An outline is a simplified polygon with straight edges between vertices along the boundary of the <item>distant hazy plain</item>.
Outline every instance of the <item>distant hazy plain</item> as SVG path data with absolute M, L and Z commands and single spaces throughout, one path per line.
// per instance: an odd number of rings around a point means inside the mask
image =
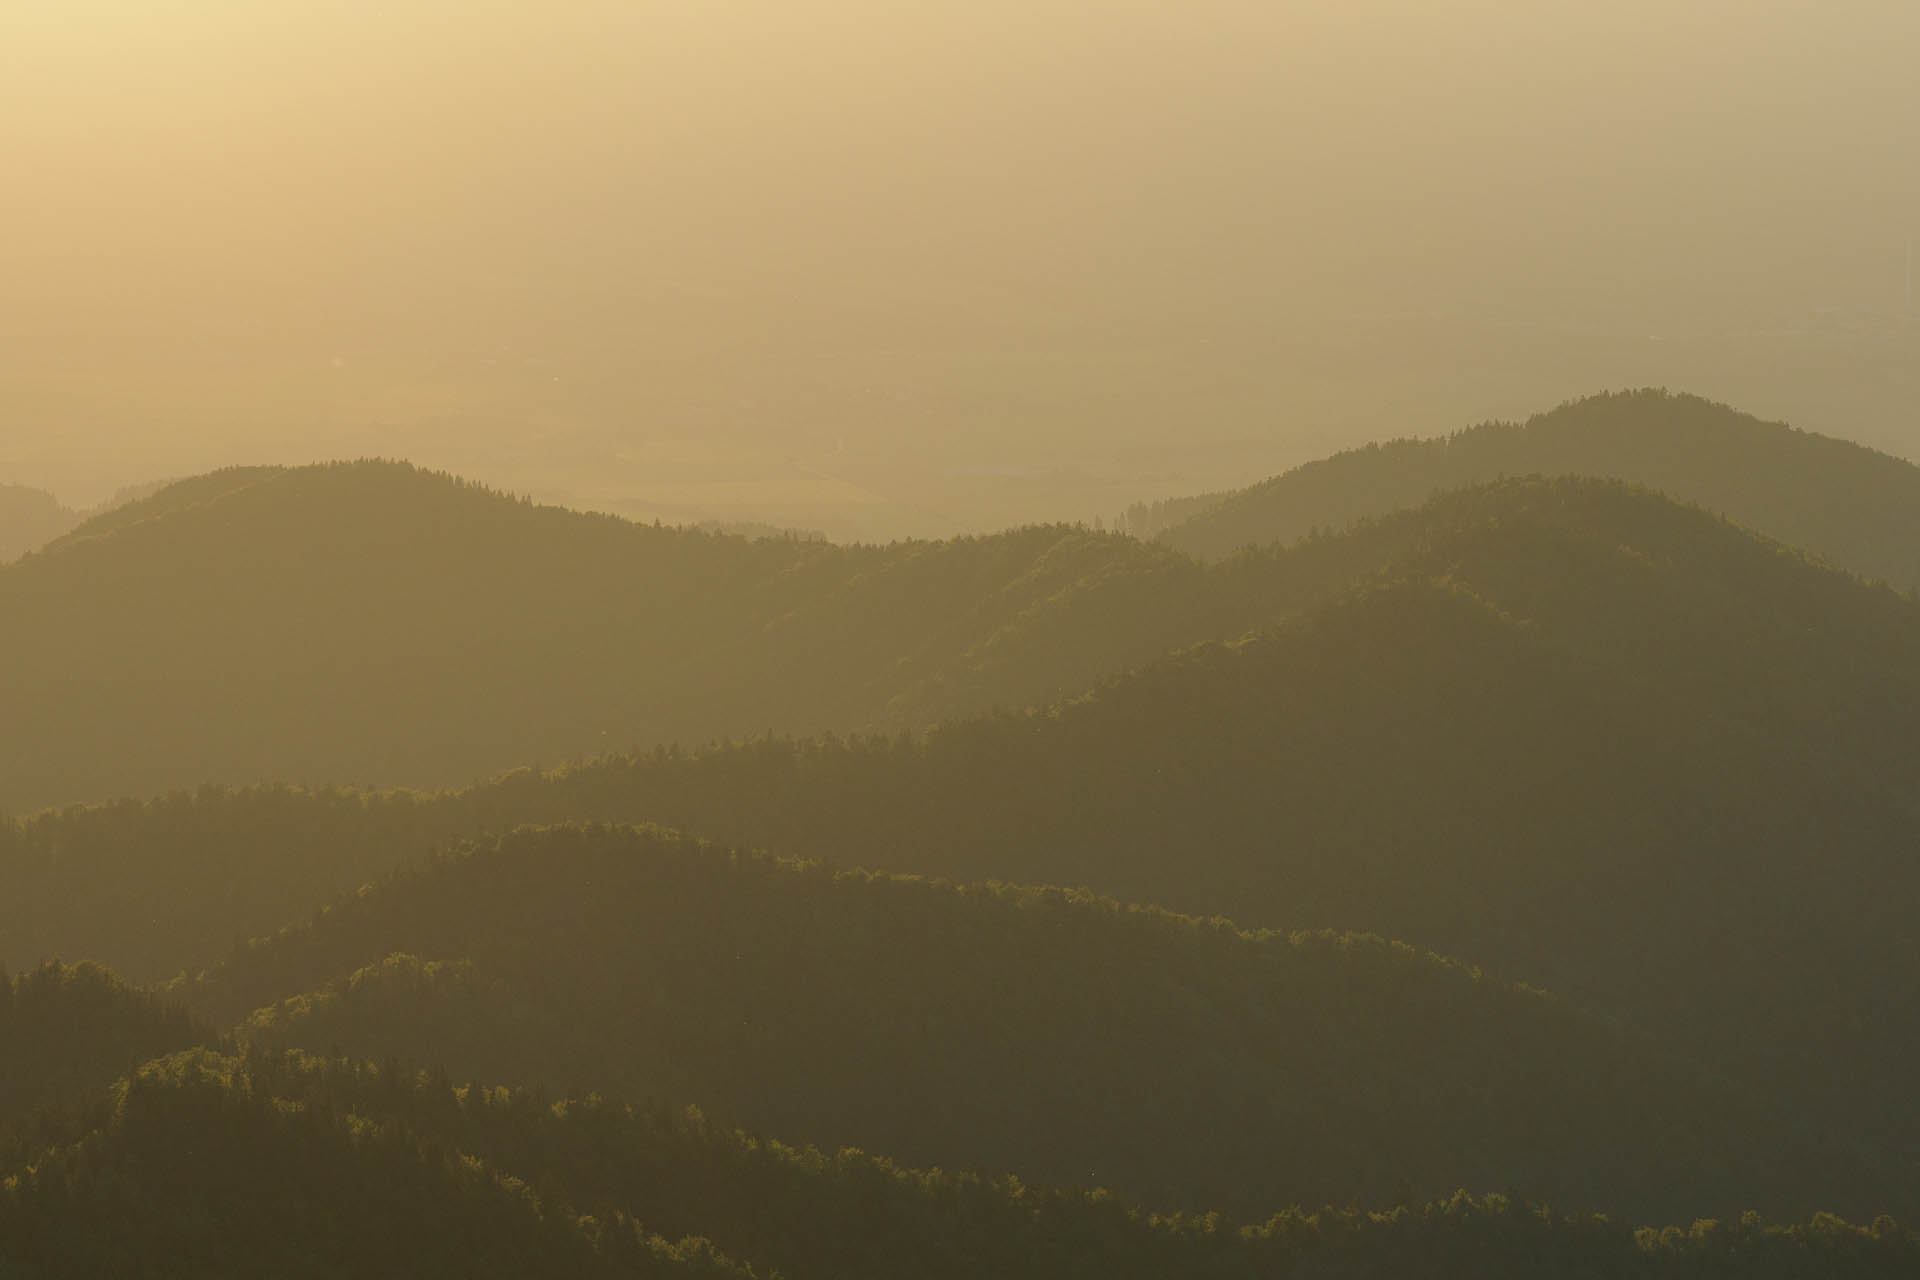
M 1441 432 L 1487 416 L 1518 416 L 1603 387 L 1669 384 L 1903 454 L 1920 456 L 1920 334 L 1907 290 L 1907 253 L 1920 223 L 1920 7 L 1898 0 L 1823 6 L 1730 0 L 1582 5 L 1523 1 L 1149 4 L 988 1 L 964 5 L 576 0 L 551 5 L 205 0 L 16 0 L 0 9 L 0 149 L 18 182 L 0 214 L 0 475 L 88 504 L 120 485 L 237 462 L 396 454 L 559 501 L 672 520 L 759 519 L 870 539 L 1106 515 L 1133 501 L 1238 484 L 1366 438 Z

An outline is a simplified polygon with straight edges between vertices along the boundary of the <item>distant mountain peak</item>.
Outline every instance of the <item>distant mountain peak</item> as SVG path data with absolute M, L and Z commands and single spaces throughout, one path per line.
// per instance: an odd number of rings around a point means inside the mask
M 1620 479 L 1699 505 L 1861 575 L 1906 589 L 1920 584 L 1920 467 L 1866 447 L 1760 419 L 1698 396 L 1645 387 L 1572 400 L 1521 423 L 1489 422 L 1438 438 L 1390 440 L 1333 455 L 1218 498 L 1158 535 L 1161 541 L 1201 558 L 1219 558 L 1242 546 L 1292 542 L 1318 529 L 1340 529 L 1360 519 L 1418 506 L 1439 492 L 1506 476 L 1575 475 Z

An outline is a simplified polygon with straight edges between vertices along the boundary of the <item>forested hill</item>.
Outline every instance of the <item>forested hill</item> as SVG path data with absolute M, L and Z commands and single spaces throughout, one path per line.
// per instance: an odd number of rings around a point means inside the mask
M 1047 712 L 954 723 L 920 739 L 759 740 L 720 749 L 623 755 L 545 775 L 527 771 L 448 795 L 216 790 L 0 824 L 0 936 L 24 964 L 46 954 L 94 955 L 149 980 L 211 959 L 233 936 L 260 933 L 455 836 L 532 821 L 658 821 L 742 845 L 856 865 L 1075 885 L 1262 927 L 1364 928 L 1463 957 L 1653 1029 L 1665 1042 L 1795 1099 L 1809 1113 L 1864 1134 L 1920 1132 L 1905 1065 L 1920 1051 L 1920 993 L 1907 904 L 1920 894 L 1913 778 L 1920 775 L 1920 625 L 1914 602 L 1821 567 L 1707 514 L 1614 483 L 1519 482 L 1464 492 L 1344 537 L 1415 547 L 1383 583 L 1241 644 L 1197 648 Z
M 231 470 L 182 482 L 91 521 L 42 552 L 0 570 L 0 722 L 0 807 L 15 810 L 218 782 L 285 780 L 448 786 L 517 765 L 671 741 L 698 743 L 729 735 L 925 724 L 950 714 L 1051 700 L 1179 646 L 1244 632 L 1344 587 L 1352 567 L 1315 554 L 1267 557 L 1209 570 L 1167 549 L 1069 527 L 1029 528 L 989 538 L 859 548 L 664 529 L 529 504 L 401 464 Z
M 1239 1232 L 1217 1216 L 1155 1216 L 1104 1191 L 1050 1189 L 935 1170 L 913 1170 L 853 1150 L 830 1154 L 752 1138 L 689 1115 L 594 1098 L 553 1103 L 529 1092 L 449 1083 L 444 1074 L 258 1052 L 235 1058 L 197 1052 L 154 1063 L 136 1074 L 87 1140 L 40 1155 L 31 1170 L 0 1169 L 0 1272 L 55 1280 L 402 1275 L 413 1277 L 786 1277 L 790 1280 L 978 1280 L 1158 1280 L 1174 1274 L 1252 1280 L 1429 1275 L 1531 1280 L 1543 1275 L 1639 1280 L 1894 1280 L 1920 1266 L 1916 1237 L 1886 1217 L 1858 1228 L 1828 1214 L 1786 1229 L 1749 1217 L 1658 1229 L 1463 1192 L 1420 1207 L 1280 1212 Z
M 1013 1171 L 1036 1181 L 1108 1186 L 1161 1206 L 1260 1214 L 1287 1203 L 1377 1203 L 1496 1183 L 1536 1197 L 1659 1219 L 1685 1213 L 1900 1213 L 1916 1192 L 1905 1169 L 1818 1138 L 1810 1126 L 1555 1001 L 1373 937 L 1263 935 L 1053 890 L 945 885 L 752 858 L 650 830 L 566 827 L 524 830 L 353 895 L 307 925 L 246 948 L 186 992 L 222 1020 L 253 1004 L 269 1005 L 241 1033 L 261 1043 L 442 1064 L 455 1075 L 697 1103 L 712 1113 L 795 1140 L 849 1143 L 913 1163 Z
M 447 796 L 217 791 L 0 824 L 0 923 L 17 965 L 51 954 L 98 957 L 148 980 L 209 959 L 235 935 L 259 933 L 456 835 L 528 821 L 658 821 L 734 843 L 873 867 L 1068 884 L 1264 927 L 1364 928 L 1459 956 L 1649 1027 L 1668 1042 L 1858 1131 L 1920 1132 L 1904 1066 L 1920 1048 L 1920 994 L 1906 903 L 1920 896 L 1914 782 L 1920 774 L 1920 625 L 1914 602 L 1816 565 L 1712 516 L 1615 483 L 1516 482 L 1463 492 L 1315 547 L 1411 547 L 1385 583 L 1238 645 L 1201 647 L 1047 712 L 951 724 L 921 740 L 765 740 L 712 751 L 640 753 L 546 775 L 523 773 Z
M 4 564 L 57 538 L 80 520 L 80 516 L 62 506 L 52 494 L 20 485 L 0 484 L 0 564 Z
M 465 802 L 497 800 L 523 816 L 648 817 L 751 846 L 969 878 L 999 876 L 1070 884 L 1263 926 L 1364 928 L 1458 955 L 1613 1013 L 1862 1132 L 1920 1130 L 1905 1072 L 1920 1044 L 1920 998 L 1909 905 L 1920 896 L 1915 776 L 1920 776 L 1920 608 L 1660 498 L 1602 483 L 1519 483 L 1457 495 L 1430 509 L 1430 545 L 1402 566 L 1406 576 L 1241 645 L 1201 647 L 1047 713 L 951 725 L 919 742 L 757 743 L 709 753 L 611 761 L 547 780 L 509 780 Z
M 902 635 L 934 634 L 942 641 L 923 650 L 937 655 L 916 665 L 942 668 L 941 674 L 911 683 L 893 705 L 915 708 L 909 720 L 932 719 L 938 707 L 1020 701 L 1009 689 L 1059 683 L 1078 691 L 1100 665 L 1159 657 L 1159 645 L 1241 633 L 1242 624 L 1265 609 L 1298 613 L 1433 545 L 1459 539 L 1447 529 L 1481 530 L 1496 564 L 1549 554 L 1551 539 L 1575 536 L 1598 540 L 1601 556 L 1618 558 L 1618 547 L 1646 544 L 1667 558 L 1697 535 L 1702 546 L 1731 545 L 1766 570 L 1787 570 L 1778 584 L 1764 577 L 1719 613 L 1720 634 L 1737 649 L 1747 628 L 1775 627 L 1777 610 L 1767 594 L 1777 584 L 1791 597 L 1811 572 L 1720 523 L 1654 498 L 1606 486 L 1511 486 L 1475 497 L 1466 495 L 1281 551 L 1239 556 L 1206 572 L 1175 552 L 1143 550 L 1135 543 L 1067 530 L 1032 530 L 991 540 L 853 551 L 816 545 L 756 543 L 640 528 L 618 522 L 526 508 L 409 471 L 375 468 L 369 475 L 411 489 L 423 486 L 452 503 L 469 503 L 489 521 L 528 519 L 525 541 L 540 527 L 651 546 L 663 537 L 660 576 L 677 582 L 675 565 L 710 563 L 714 591 L 724 596 L 749 596 L 770 582 L 789 596 L 808 592 L 783 581 L 822 561 L 831 571 L 864 557 L 880 567 L 835 591 L 814 612 L 822 632 L 815 654 L 830 657 L 842 648 L 866 657 L 858 676 L 890 686 L 903 665 L 878 656 Z M 615 781 L 601 785 L 607 765 L 580 775 L 565 787 L 527 786 L 523 778 L 449 798 L 386 793 L 370 796 L 261 787 L 232 798 L 203 785 L 196 794 L 176 793 L 145 804 L 124 800 L 98 808 L 0 822 L 0 878 L 12 891 L 0 895 L 0 961 L 24 966 L 55 955 L 93 957 L 142 982 L 167 978 L 183 968 L 207 963 L 235 937 L 271 931 L 314 905 L 448 839 L 487 826 L 594 816 L 617 820 L 667 820 L 703 832 L 720 825 L 747 842 L 814 847 L 816 821 L 799 812 L 815 801 L 784 786 L 763 792 L 760 779 L 739 797 L 726 794 L 737 750 L 700 757 L 699 782 L 678 781 L 679 764 L 646 763 L 637 775 L 614 763 Z M 164 741 L 141 744 L 108 732 L 140 708 L 119 701 L 96 703 L 65 684 L 35 685 L 28 670 L 0 668 L 0 693 L 22 712 L 37 709 L 44 719 L 18 715 L 0 745 L 15 773 L 0 776 L 0 788 L 47 784 L 50 775 L 122 774 L 136 768 L 157 781 L 192 768 L 196 754 L 224 759 L 235 773 L 261 773 L 302 760 L 299 729 L 331 712 L 313 705 L 326 692 L 370 724 L 378 724 L 377 683 L 321 668 L 308 680 L 257 674 L 289 633 L 294 644 L 331 644 L 363 656 L 370 638 L 356 633 L 381 621 L 366 615 L 314 617 L 307 639 L 300 639 L 294 591 L 278 604 L 264 596 L 261 607 L 280 635 L 272 644 L 207 631 L 199 637 L 204 654 L 187 645 L 187 624 L 157 625 L 136 633 L 119 632 L 104 619 L 119 612 L 85 575 L 69 575 L 58 607 L 72 615 L 75 601 L 94 593 L 98 626 L 77 628 L 78 665 L 106 664 L 109 657 L 132 664 L 123 684 L 152 698 L 181 697 L 183 689 L 206 697 L 205 714 L 173 725 Z M 917 759 L 924 748 L 882 748 L 867 740 L 851 749 L 862 759 L 860 787 L 929 786 L 962 810 L 959 823 L 917 833 L 911 808 L 899 799 L 876 794 L 836 816 L 829 852 L 879 866 L 967 841 L 982 822 L 1011 825 L 1007 864 L 993 870 L 1021 879 L 1026 849 L 1046 830 L 1119 822 L 1122 848 L 1130 847 L 1124 797 L 1103 791 L 1098 772 L 1118 750 L 1153 752 L 1200 726 L 1203 704 L 1169 705 L 1137 713 L 1145 732 L 1126 732 L 1113 742 L 1061 753 L 1041 742 L 1021 755 L 1055 756 L 1018 784 L 1035 792 L 1020 810 L 972 807 L 964 798 L 964 783 L 947 788 L 920 776 L 918 762 L 895 768 L 881 758 Z M 630 685 L 663 690 L 689 667 L 726 687 L 723 665 L 707 652 L 689 648 L 682 669 L 638 660 L 642 639 L 629 651 L 589 653 L 563 630 L 547 638 L 575 664 L 528 660 L 539 678 L 573 679 L 574 667 L 606 681 L 609 694 L 596 701 L 584 675 L 569 688 L 576 702 L 501 702 L 501 691 L 519 688 L 512 670 L 475 673 L 488 696 L 454 697 L 450 688 L 442 706 L 424 709 L 395 690 L 395 729 L 342 735 L 323 744 L 326 758 L 364 763 L 407 733 L 440 766 L 465 758 L 539 758 L 539 744 L 555 739 L 555 709 L 570 706 L 598 715 Z M 112 516 L 54 555 L 35 558 L 23 567 L 116 550 L 119 528 L 151 534 L 184 511 L 210 520 L 224 509 L 222 495 L 274 477 L 338 480 L 338 471 L 310 473 L 237 472 L 174 487 L 154 500 L 148 517 L 131 527 Z M 1884 669 L 1900 670 L 1903 654 L 1840 653 L 1829 670 L 1777 656 L 1767 701 L 1820 688 L 1810 681 L 1852 677 L 1866 682 L 1849 697 L 1873 703 Z M 1082 868 L 1050 854 L 1033 868 L 1050 876 L 1063 870 L 1144 901 L 1171 887 L 1187 905 L 1238 911 L 1239 901 L 1193 895 L 1190 886 L 1124 880 L 1107 870 Z M 970 578 L 988 602 L 956 624 L 929 608 L 905 609 L 891 617 L 875 603 L 881 598 L 915 599 L 956 578 Z M 1725 590 L 1711 564 L 1679 568 L 1667 575 L 1672 584 L 1664 626 L 1681 625 L 1691 645 L 1699 639 L 1671 616 L 1674 602 L 1691 609 L 1686 593 L 1698 586 L 1704 601 Z M 1593 635 L 1635 634 L 1632 623 L 1646 603 L 1621 595 L 1599 600 L 1590 613 L 1608 628 Z M 866 640 L 851 626 L 837 648 L 823 628 L 837 608 L 844 617 L 850 600 L 865 601 L 857 611 L 882 640 Z M 1864 597 L 1853 584 L 1816 572 L 1810 580 L 1838 596 L 1840 619 L 1857 612 Z M 478 655 L 511 653 L 512 643 L 499 639 L 458 650 L 447 665 L 462 670 L 478 665 Z M 440 539 L 438 554 L 457 560 L 465 539 L 426 532 L 391 539 L 401 549 Z M 230 615 L 246 593 L 197 574 L 189 576 Z M 128 585 L 135 598 L 155 597 L 140 615 L 161 607 L 169 591 L 163 575 Z M 956 726 L 936 737 L 931 751 L 942 757 L 981 735 Z M 1083 794 L 1045 799 L 1043 789 L 1069 776 L 1082 778 Z M 719 568 L 758 565 L 765 573 L 733 575 L 748 586 L 729 593 Z M 166 641 L 180 652 L 143 671 L 145 648 Z M 206 556 L 232 558 L 237 540 L 215 536 Z M 509 617 L 489 623 L 532 644 L 537 638 Z M 428 663 L 413 672 L 430 691 L 447 677 Z M 992 635 L 955 661 L 943 660 L 971 638 L 990 631 Z M 719 608 L 694 599 L 678 613 L 714 615 Z M 160 677 L 183 668 L 202 672 L 186 685 Z M 1531 568 L 1549 586 L 1561 580 L 1551 563 Z M 0 632 L 0 649 L 24 647 L 22 635 Z M 464 725 L 483 738 L 478 749 L 452 731 Z M 290 708 L 308 707 L 308 720 L 280 721 Z M 1805 628 L 1790 622 L 1783 633 L 1796 646 Z M 301 589 L 317 597 L 342 594 L 312 585 Z M 1412 569 L 1416 576 L 1447 572 L 1430 564 Z M 391 617 L 413 617 L 403 596 Z M 777 629 L 783 636 L 797 626 L 790 612 Z M 522 735 L 509 743 L 490 740 L 510 729 Z M 467 621 L 491 604 L 464 605 Z M 776 706 L 784 694 L 774 687 L 763 706 Z M 1582 512 L 1593 514 L 1592 528 L 1580 534 Z M 459 635 L 442 635 L 435 643 L 464 644 Z M 27 580 L 0 575 L 0 588 Z M 574 796 L 584 785 L 600 787 L 591 796 Z M 761 686 L 744 678 L 733 683 L 750 690 Z M 1883 761 L 1898 773 L 1898 752 Z M 175 554 L 175 562 L 193 564 L 195 556 Z M 1577 617 L 1569 625 L 1576 634 L 1587 624 Z M 76 753 L 91 743 L 98 757 Z M 387 504 L 384 510 L 409 510 L 405 504 Z M 591 730 L 595 744 L 610 740 Z M 1031 722 L 1044 729 L 1053 718 Z M 698 583 L 681 583 L 697 594 Z
M 1180 521 L 1158 535 L 1162 541 L 1203 558 L 1219 558 L 1242 546 L 1292 541 L 1316 529 L 1339 530 L 1357 520 L 1420 505 L 1439 491 L 1507 476 L 1572 474 L 1628 480 L 1707 508 L 1871 579 L 1882 579 L 1903 590 L 1920 586 L 1920 467 L 1859 445 L 1765 421 L 1694 396 L 1644 390 L 1580 399 L 1520 423 L 1489 423 L 1436 439 L 1392 441 L 1334 455 L 1225 496 L 1196 513 L 1170 511 Z M 1158 514 L 1143 510 L 1137 517 L 1143 527 L 1159 527 Z

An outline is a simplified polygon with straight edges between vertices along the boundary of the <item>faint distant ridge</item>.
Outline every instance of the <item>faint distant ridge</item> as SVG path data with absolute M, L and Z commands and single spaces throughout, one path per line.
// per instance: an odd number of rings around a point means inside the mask
M 1138 538 L 1153 539 L 1207 512 L 1239 491 L 1219 490 L 1189 496 L 1164 499 L 1150 503 L 1136 502 L 1124 510 L 1116 521 L 1116 529 Z
M 1762 420 L 1698 396 L 1645 389 L 1601 394 L 1567 403 L 1520 424 L 1493 421 L 1434 439 L 1401 439 L 1364 446 L 1298 467 L 1243 490 L 1143 508 L 1130 525 L 1198 558 L 1218 559 L 1243 546 L 1286 542 L 1422 503 L 1439 491 L 1507 476 L 1572 474 L 1627 480 L 1704 507 L 1863 576 L 1908 590 L 1920 584 L 1920 467 L 1861 445 Z
M 0 486 L 0 563 L 11 561 L 59 536 L 80 520 L 82 515 L 61 505 L 53 494 L 25 486 L 5 484 Z
M 122 488 L 106 501 L 90 509 L 78 510 L 66 507 L 51 493 L 22 485 L 0 484 L 0 565 L 45 547 L 79 527 L 101 518 L 128 504 L 140 501 L 163 489 L 172 482 L 162 481 Z
M 703 531 L 747 538 L 823 543 L 831 540 L 825 532 L 817 529 L 782 526 L 759 521 L 714 519 L 701 521 L 693 526 Z
M 285 471 L 281 466 L 227 467 L 208 474 L 123 488 L 106 502 L 86 512 L 76 513 L 75 521 L 56 538 L 48 540 L 43 550 L 52 551 L 77 540 L 103 536 L 148 520 L 204 505 Z

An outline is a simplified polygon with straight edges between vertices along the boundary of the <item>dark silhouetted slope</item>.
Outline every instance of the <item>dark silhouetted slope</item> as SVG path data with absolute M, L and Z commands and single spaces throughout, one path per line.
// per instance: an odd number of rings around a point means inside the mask
M 264 1003 L 244 1034 L 266 1043 L 439 1063 L 459 1075 L 693 1102 L 752 1127 L 815 1143 L 850 1143 L 918 1164 L 1012 1170 L 1037 1180 L 1111 1186 L 1158 1204 L 1259 1214 L 1279 1204 L 1382 1200 L 1496 1183 L 1563 1202 L 1657 1216 L 1754 1206 L 1797 1216 L 1819 1205 L 1857 1213 L 1906 1202 L 1904 1176 L 1824 1141 L 1734 1090 L 1537 993 L 1514 989 L 1403 946 L 1351 935 L 1260 935 L 1054 890 L 954 886 L 772 862 L 645 829 L 529 828 L 344 900 L 310 924 L 249 947 L 189 988 L 195 1002 L 223 1019 Z M 275 997 L 332 982 L 313 996 Z
M 1467 1193 L 1389 1211 L 1287 1209 L 1239 1231 L 1219 1215 L 1157 1216 L 1104 1191 L 1062 1190 L 900 1165 L 855 1151 L 786 1147 L 686 1115 L 595 1098 L 554 1103 L 523 1090 L 451 1085 L 443 1074 L 255 1051 L 239 1058 L 189 1054 L 142 1069 L 88 1140 L 44 1155 L 33 1169 L 0 1183 L 0 1271 L 38 1277 L 261 1276 L 785 1276 L 792 1280 L 974 1280 L 1149 1280 L 1179 1274 L 1257 1280 L 1281 1277 L 1446 1275 L 1528 1280 L 1541 1275 L 1680 1280 L 1743 1276 L 1878 1280 L 1912 1273 L 1916 1240 L 1888 1218 L 1861 1229 L 1824 1213 L 1802 1226 L 1776 1227 L 1755 1216 L 1659 1230 Z
M 1357 520 L 1420 505 L 1440 491 L 1508 476 L 1569 474 L 1624 479 L 1725 514 L 1731 519 L 1860 574 L 1906 589 L 1920 586 L 1920 467 L 1858 445 L 1755 418 L 1697 397 L 1648 390 L 1584 398 L 1519 424 L 1489 423 L 1439 439 L 1389 441 L 1315 461 L 1241 491 L 1215 496 L 1197 512 L 1178 510 L 1179 522 L 1157 532 L 1162 541 L 1203 558 L 1219 558 L 1242 546 L 1293 541 L 1316 529 L 1338 530 Z M 1157 528 L 1153 512 L 1141 511 L 1142 527 Z
M 629 1218 L 585 1219 L 464 1153 L 421 1138 L 408 1124 L 407 1084 L 390 1081 L 379 1106 L 359 1105 L 295 1063 L 239 1062 L 202 1051 L 156 1062 L 135 1074 L 98 1130 L 82 1141 L 47 1153 L 0 1185 L 0 1273 L 39 1277 L 309 1276 L 612 1277 L 726 1276 L 747 1274 L 697 1241 L 676 1247 L 645 1234 Z

